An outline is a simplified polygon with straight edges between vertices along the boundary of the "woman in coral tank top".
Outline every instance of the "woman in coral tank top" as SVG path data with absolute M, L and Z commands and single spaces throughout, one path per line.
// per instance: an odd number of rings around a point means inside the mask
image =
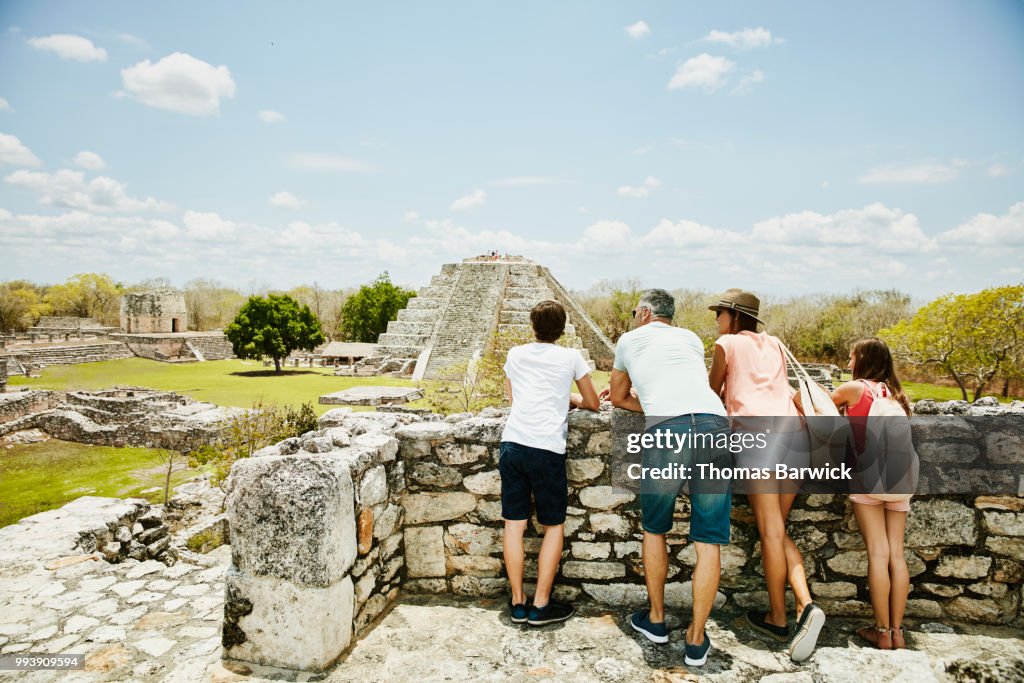
M 883 502 L 864 494 L 850 494 L 854 513 L 867 548 L 869 589 L 876 625 L 862 627 L 857 632 L 860 637 L 880 649 L 902 649 L 905 645 L 902 621 L 909 591 L 909 574 L 904 551 L 904 537 L 909 501 Z M 895 372 L 892 355 L 886 344 L 876 337 L 857 341 L 851 348 L 849 367 L 853 380 L 840 385 L 832 394 L 833 401 L 849 417 L 857 454 L 864 452 L 868 416 L 877 391 L 892 397 L 910 414 L 910 406 Z
M 792 467 L 807 466 L 809 458 L 809 449 L 789 382 L 785 358 L 779 339 L 758 330 L 759 299 L 751 293 L 730 288 L 717 304 L 708 308 L 715 311 L 720 335 L 716 342 L 709 376 L 711 388 L 721 395 L 735 430 L 744 430 L 742 417 L 748 417 L 749 431 L 762 431 L 772 427 L 768 449 L 753 449 L 737 456 L 737 467 L 769 468 L 773 472 L 777 462 Z M 789 643 L 789 654 L 794 661 L 804 661 L 812 654 L 825 619 L 824 612 L 811 600 L 802 555 L 786 531 L 786 523 L 800 484 L 773 480 L 756 482 L 757 488 L 748 490 L 747 499 L 754 513 L 761 541 L 761 551 L 770 607 L 767 613 L 754 610 L 747 613 L 747 621 L 752 628 L 779 641 Z M 791 639 L 787 621 L 785 594 L 787 579 L 796 599 L 796 627 Z

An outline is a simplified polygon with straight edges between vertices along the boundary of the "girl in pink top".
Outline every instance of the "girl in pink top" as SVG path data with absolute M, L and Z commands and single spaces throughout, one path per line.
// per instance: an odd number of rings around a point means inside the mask
M 789 383 L 785 358 L 779 340 L 774 336 L 757 332 L 759 301 L 752 293 L 728 289 L 717 306 L 709 307 L 715 311 L 720 336 L 716 342 L 709 377 L 711 389 L 721 395 L 735 429 L 744 429 L 744 416 L 758 417 L 762 420 L 747 420 L 747 428 L 756 431 L 772 428 L 768 449 L 754 450 L 737 459 L 737 466 L 767 467 L 774 471 L 775 463 L 784 463 L 789 467 L 807 466 L 809 459 L 809 449 Z M 746 615 L 749 626 L 777 640 L 789 643 L 789 654 L 794 661 L 803 661 L 812 654 L 825 618 L 824 612 L 811 600 L 802 555 L 786 531 L 786 522 L 799 488 L 799 483 L 782 488 L 777 480 L 761 480 L 755 490 L 748 489 L 747 498 L 756 519 L 762 547 L 762 559 L 770 606 L 769 612 L 751 611 Z M 787 579 L 795 597 L 797 622 L 794 635 L 790 639 L 785 602 Z M 779 416 L 793 419 L 780 421 Z
M 883 502 L 864 494 L 850 494 L 854 513 L 867 548 L 869 589 L 876 625 L 864 627 L 856 631 L 862 638 L 880 649 L 902 649 L 905 645 L 902 622 L 909 590 L 909 574 L 904 552 L 904 537 L 909 501 Z M 910 414 L 910 406 L 895 372 L 892 356 L 884 341 L 876 338 L 858 340 L 851 348 L 849 366 L 853 380 L 840 385 L 831 395 L 833 401 L 850 419 L 856 449 L 858 453 L 863 452 L 868 415 L 879 384 Z

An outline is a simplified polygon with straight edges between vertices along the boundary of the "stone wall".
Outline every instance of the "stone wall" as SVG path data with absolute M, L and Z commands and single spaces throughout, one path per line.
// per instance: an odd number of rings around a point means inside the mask
M 144 292 L 125 294 L 122 300 L 120 315 L 121 327 L 128 333 L 162 333 L 185 332 L 187 328 L 187 314 L 183 292 L 171 289 L 163 289 Z
M 21 418 L 50 409 L 56 399 L 56 392 L 33 390 L 0 395 L 0 425 L 13 422 Z
M 124 343 L 111 341 L 102 342 L 44 346 L 36 348 L 22 346 L 8 349 L 8 356 L 17 361 L 20 367 L 27 365 L 35 367 L 66 364 L 72 364 L 121 359 L 135 357 L 132 352 Z
M 498 459 L 504 415 L 496 409 L 447 417 L 409 413 L 350 413 L 339 408 L 322 416 L 319 430 L 272 446 L 233 466 L 227 507 L 233 542 L 233 567 L 228 577 L 225 636 L 226 657 L 291 668 L 323 670 L 396 599 L 399 590 L 495 597 L 508 593 L 502 562 L 502 529 Z M 907 610 L 909 618 L 1020 624 L 1024 579 L 1024 497 L 1010 494 L 916 497 L 908 521 L 905 550 L 913 586 Z M 610 457 L 615 446 L 613 431 L 642 428 L 642 415 L 610 410 L 599 413 L 576 411 L 570 413 L 567 462 L 570 491 L 564 554 L 554 593 L 567 600 L 583 597 L 623 609 L 646 601 L 640 550 L 642 536 L 638 498 L 611 486 Z M 871 614 L 866 578 L 866 553 L 846 495 L 800 495 L 790 517 L 789 533 L 803 553 L 812 593 L 828 614 L 867 617 Z M 924 461 L 995 462 L 1018 467 L 1024 462 L 1024 414 L 1010 414 L 1002 428 L 980 432 L 974 415 L 914 421 L 915 442 Z M 754 517 L 743 495 L 733 497 L 732 544 L 723 549 L 721 592 L 715 604 L 746 608 L 767 605 Z M 676 607 L 689 605 L 694 549 L 688 542 L 689 501 L 681 495 L 668 536 L 670 563 L 667 602 Z M 542 528 L 533 520 L 526 541 L 528 581 L 535 578 Z M 346 624 L 340 633 L 319 627 L 327 622 Z
M 397 458 L 398 442 L 392 435 L 396 428 L 415 417 L 409 415 L 358 413 L 342 408 L 330 411 L 320 418 L 321 429 L 262 450 L 233 466 L 228 486 L 227 508 L 232 540 L 232 565 L 228 572 L 223 643 L 226 657 L 275 666 L 320 671 L 330 666 L 355 638 L 368 631 L 376 618 L 397 598 L 404 565 L 401 498 L 405 488 L 404 464 Z

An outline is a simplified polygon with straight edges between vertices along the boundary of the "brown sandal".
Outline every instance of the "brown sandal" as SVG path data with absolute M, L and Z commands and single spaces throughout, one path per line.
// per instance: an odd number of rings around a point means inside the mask
M 893 644 L 890 629 L 887 627 L 873 626 L 866 626 L 857 630 L 857 635 L 878 649 L 885 650 L 889 650 L 893 649 Z
M 890 629 L 891 637 L 892 649 L 905 649 L 906 647 L 903 627 L 895 627 Z

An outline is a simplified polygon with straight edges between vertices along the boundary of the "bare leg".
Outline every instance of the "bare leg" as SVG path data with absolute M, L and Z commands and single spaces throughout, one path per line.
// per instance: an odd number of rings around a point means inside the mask
M 651 533 L 644 530 L 642 548 L 642 560 L 650 604 L 649 620 L 656 623 L 664 622 L 664 591 L 668 568 L 668 555 L 665 535 Z
M 533 602 L 535 606 L 543 607 L 548 604 L 555 576 L 558 570 L 563 546 L 564 524 L 545 526 L 543 541 L 538 559 L 538 573 L 537 584 Z
M 784 545 L 787 568 L 787 574 L 788 582 L 794 594 L 797 621 L 804 610 L 812 601 L 809 589 L 802 555 L 792 540 L 784 530 Z M 794 493 L 787 493 L 779 495 L 782 518 L 786 521 L 796 497 Z
M 693 604 L 692 619 L 686 633 L 686 641 L 691 644 L 700 645 L 704 640 L 704 626 L 714 604 L 720 578 L 720 545 L 695 542 L 697 561 L 692 577 Z
M 523 586 L 524 562 L 524 547 L 523 538 L 528 520 L 505 520 L 503 543 L 503 550 L 505 566 L 509 581 L 513 604 L 526 604 L 526 598 Z
M 766 620 L 770 624 L 783 627 L 787 625 L 785 606 L 785 588 L 787 576 L 787 565 L 785 549 L 785 535 L 784 520 L 781 512 L 780 497 L 778 493 L 748 494 L 748 501 L 753 509 L 761 540 L 762 560 L 770 607 Z
M 868 582 L 871 601 L 877 627 L 889 628 L 890 624 L 890 577 L 889 573 L 890 551 L 886 530 L 884 505 L 870 505 L 853 503 L 853 510 L 866 545 L 868 560 Z
M 889 547 L 889 554 L 888 565 L 890 581 L 889 610 L 890 625 L 895 628 L 901 627 L 909 591 L 909 575 L 904 548 L 904 538 L 907 513 L 887 510 L 884 513 L 885 529 Z

